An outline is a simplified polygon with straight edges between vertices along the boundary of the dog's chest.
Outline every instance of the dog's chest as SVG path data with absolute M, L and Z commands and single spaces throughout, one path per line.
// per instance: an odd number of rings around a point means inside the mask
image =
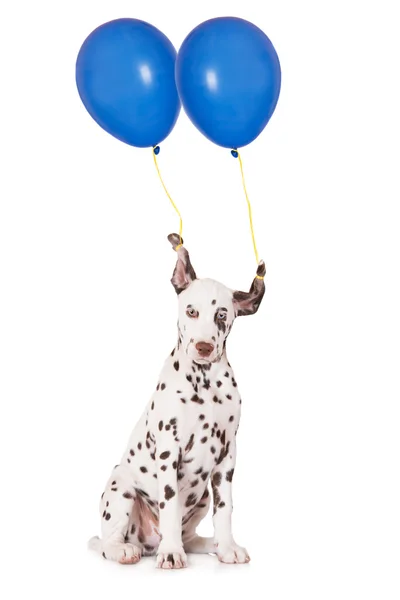
M 186 409 L 180 432 L 181 437 L 180 442 L 182 451 L 181 464 L 181 477 L 185 484 L 187 479 L 193 482 L 200 477 L 205 481 L 213 468 L 221 462 L 231 446 L 238 427 L 240 415 L 240 399 L 236 389 L 231 386 L 218 385 L 211 383 L 209 389 L 199 389 L 194 401 L 190 400 L 190 404 Z

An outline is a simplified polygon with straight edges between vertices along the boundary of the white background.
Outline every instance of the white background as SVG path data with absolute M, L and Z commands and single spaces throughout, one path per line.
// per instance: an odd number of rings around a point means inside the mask
M 6 3 L 1 20 L 2 91 L 1 126 L 2 161 L 0 239 L 1 333 L 1 465 L 0 584 L 3 598 L 194 598 L 235 597 L 252 594 L 273 600 L 398 599 L 400 594 L 399 391 L 400 340 L 399 227 L 399 36 L 394 1 L 318 0 L 217 0 L 213 2 L 95 0 L 43 1 Z M 190 568 L 183 572 L 157 572 L 152 558 L 128 568 L 107 562 L 86 550 L 86 539 L 99 532 L 98 501 L 111 468 L 118 462 L 129 434 L 154 387 L 162 362 L 175 343 L 176 298 L 169 281 L 176 258 L 165 237 L 179 225 L 153 169 L 151 150 L 132 149 L 103 132 L 89 117 L 78 98 L 74 79 L 75 57 L 84 38 L 103 21 L 128 16 L 148 20 L 167 34 L 177 48 L 192 27 L 212 16 L 235 15 L 253 21 L 271 37 L 280 57 L 283 75 L 281 96 L 275 114 L 263 134 L 242 152 L 260 252 L 267 264 L 266 297 L 257 316 L 239 319 L 229 340 L 229 355 L 244 399 L 235 485 L 234 526 L 238 542 L 246 546 L 253 560 L 249 566 L 224 566 L 213 557 L 190 557 Z M 255 269 L 238 164 L 227 152 L 203 138 L 182 113 L 172 135 L 163 143 L 159 161 L 166 183 L 184 215 L 184 238 L 198 275 L 213 277 L 232 287 L 248 289 Z M 202 530 L 211 532 L 210 519 Z

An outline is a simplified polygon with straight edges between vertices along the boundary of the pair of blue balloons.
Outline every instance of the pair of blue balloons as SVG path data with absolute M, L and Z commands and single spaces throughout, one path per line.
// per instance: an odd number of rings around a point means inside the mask
M 91 116 L 103 129 L 121 141 L 136 147 L 154 147 L 166 138 L 172 130 L 179 115 L 181 103 L 194 125 L 211 141 L 226 148 L 238 148 L 249 144 L 262 132 L 273 113 L 279 96 L 281 77 L 279 58 L 269 38 L 255 25 L 242 19 L 231 17 L 222 17 L 209 20 L 196 27 L 185 39 L 178 54 L 169 39 L 160 30 L 145 22 L 131 18 L 119 19 L 103 24 L 92 32 L 84 42 L 79 52 L 76 65 L 76 83 L 83 103 Z

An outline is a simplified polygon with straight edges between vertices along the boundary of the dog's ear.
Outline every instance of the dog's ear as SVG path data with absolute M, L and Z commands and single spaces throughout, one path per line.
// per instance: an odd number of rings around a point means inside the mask
M 235 310 L 237 316 L 251 315 L 257 312 L 263 298 L 265 291 L 264 277 L 266 272 L 264 261 L 260 261 L 257 270 L 257 275 L 253 281 L 249 292 L 234 291 L 233 296 L 233 302 Z
M 171 281 L 177 294 L 179 294 L 189 286 L 196 278 L 196 274 L 190 261 L 189 253 L 183 246 L 183 239 L 177 234 L 171 234 L 167 237 L 177 254 L 177 261 Z

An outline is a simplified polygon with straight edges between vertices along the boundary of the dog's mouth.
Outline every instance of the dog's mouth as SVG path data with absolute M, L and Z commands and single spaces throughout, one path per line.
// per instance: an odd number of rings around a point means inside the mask
M 202 364 L 200 365 L 209 364 L 216 362 L 216 360 L 214 357 L 213 359 L 207 358 L 200 357 L 193 359 L 196 364 Z

